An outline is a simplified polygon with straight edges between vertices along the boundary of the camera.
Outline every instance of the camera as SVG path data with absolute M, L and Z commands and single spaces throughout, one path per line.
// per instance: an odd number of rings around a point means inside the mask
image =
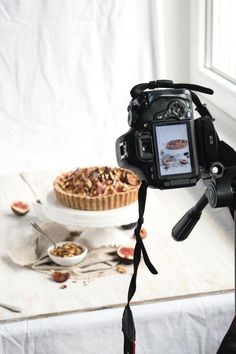
M 146 265 L 152 274 L 158 273 L 149 258 L 140 234 L 141 228 L 144 220 L 147 187 L 163 189 L 177 188 L 194 186 L 200 178 L 204 181 L 207 187 L 204 193 L 198 201 L 178 222 L 172 230 L 172 237 L 177 241 L 182 241 L 186 239 L 200 218 L 203 210 L 208 203 L 214 208 L 227 206 L 236 220 L 236 153 L 232 147 L 220 140 L 215 130 L 212 117 L 205 104 L 202 103 L 195 91 L 207 94 L 214 94 L 211 89 L 199 85 L 184 83 L 174 83 L 170 80 L 159 80 L 135 85 L 131 91 L 132 99 L 128 107 L 128 123 L 130 127 L 129 131 L 116 140 L 116 155 L 119 166 L 132 170 L 138 174 L 142 181 L 139 191 L 139 217 L 134 232 L 137 241 L 134 254 L 134 270 L 128 292 L 128 301 L 123 313 L 122 324 L 122 330 L 124 334 L 124 353 L 133 353 L 135 345 L 135 329 L 133 317 L 130 307 L 130 302 L 136 290 L 136 280 L 139 263 L 142 255 Z M 194 106 L 200 116 L 195 119 L 194 114 Z M 232 342 L 229 332 L 230 346 Z
M 137 85 L 131 90 L 132 99 L 128 107 L 128 122 L 130 129 L 127 133 L 118 138 L 116 142 L 116 155 L 119 166 L 135 171 L 150 187 L 162 189 L 178 188 L 183 187 L 192 186 L 196 184 L 200 177 L 205 179 L 209 175 L 210 167 L 217 159 L 218 149 L 218 138 L 213 123 L 213 119 L 206 106 L 202 104 L 199 98 L 194 91 L 212 94 L 212 90 L 198 85 L 173 83 L 171 80 L 159 80 Z M 194 120 L 194 110 L 193 103 L 196 107 L 196 110 L 200 113 L 200 117 Z

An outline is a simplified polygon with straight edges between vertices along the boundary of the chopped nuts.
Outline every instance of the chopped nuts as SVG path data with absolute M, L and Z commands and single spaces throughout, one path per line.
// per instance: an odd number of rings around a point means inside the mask
M 60 289 L 64 289 L 67 288 L 67 285 L 63 284 L 60 286 Z
M 81 255 L 79 254 L 83 253 L 83 248 L 80 246 L 74 243 L 66 243 L 53 249 L 50 253 L 54 256 L 65 258 L 63 257 L 71 257 Z
M 140 181 L 138 177 L 130 171 L 122 170 L 118 168 L 100 167 L 93 168 L 88 168 L 78 169 L 71 173 L 62 176 L 58 183 L 61 188 L 66 192 L 69 192 L 83 196 L 88 196 L 92 197 L 102 195 L 114 194 L 115 192 L 119 192 L 118 193 L 127 191 L 127 189 L 132 189 L 139 185 Z
M 116 271 L 123 274 L 127 273 L 127 272 L 126 268 L 120 265 L 119 264 L 116 268 Z

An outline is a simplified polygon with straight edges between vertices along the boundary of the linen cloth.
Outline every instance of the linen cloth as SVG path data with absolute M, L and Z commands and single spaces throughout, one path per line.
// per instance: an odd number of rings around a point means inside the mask
M 51 244 L 49 240 L 46 239 L 37 233 L 33 233 L 30 239 L 24 239 L 19 233 L 18 229 L 14 232 L 18 236 L 19 242 L 12 246 L 10 251 L 7 252 L 7 255 L 14 264 L 24 267 L 29 267 L 36 271 L 44 271 L 49 273 L 53 270 L 66 270 L 70 272 L 74 275 L 80 275 L 80 280 L 82 275 L 84 275 L 84 277 L 99 276 L 116 272 L 116 267 L 120 262 L 117 255 L 115 247 L 104 247 L 99 249 L 89 250 L 89 251 L 84 261 L 80 264 L 69 267 L 65 267 L 53 263 L 47 253 L 48 248 Z M 49 235 L 56 242 L 60 242 L 69 241 L 80 242 L 79 237 L 81 232 L 75 231 L 71 231 L 63 225 L 51 222 L 47 222 L 41 227 L 45 233 Z

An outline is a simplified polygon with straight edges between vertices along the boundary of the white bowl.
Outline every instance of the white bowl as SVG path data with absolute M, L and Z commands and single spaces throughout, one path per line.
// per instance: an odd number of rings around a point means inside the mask
M 61 246 L 64 244 L 68 244 L 73 243 L 79 246 L 83 249 L 83 251 L 80 255 L 69 257 L 61 257 L 52 255 L 51 252 L 54 248 L 54 245 L 51 245 L 48 249 L 48 255 L 51 259 L 54 262 L 59 265 L 66 266 L 72 266 L 78 264 L 83 261 L 87 254 L 88 250 L 85 246 L 79 243 L 70 241 L 66 241 L 68 242 L 62 242 L 56 243 L 56 247 Z

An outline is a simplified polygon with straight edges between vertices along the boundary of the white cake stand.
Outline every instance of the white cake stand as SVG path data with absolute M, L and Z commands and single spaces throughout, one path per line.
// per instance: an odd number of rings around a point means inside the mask
M 77 227 L 83 230 L 80 238 L 81 242 L 90 249 L 106 246 L 118 246 L 122 244 L 127 244 L 131 242 L 132 230 L 126 231 L 119 226 L 123 225 L 127 225 L 135 222 L 138 218 L 138 203 L 136 202 L 124 207 L 110 210 L 100 211 L 89 211 L 67 208 L 58 202 L 53 191 L 51 191 L 47 196 L 45 201 L 42 206 L 44 214 L 51 220 L 64 225 Z

